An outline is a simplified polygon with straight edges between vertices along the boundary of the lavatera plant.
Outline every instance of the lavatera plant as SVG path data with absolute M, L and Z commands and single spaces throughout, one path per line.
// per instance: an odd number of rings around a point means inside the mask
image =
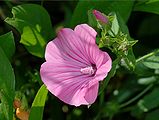
M 94 17 L 89 17 L 94 22 L 93 24 L 97 26 L 96 28 L 101 30 L 98 36 L 100 36 L 98 42 L 99 48 L 96 43 L 96 38 L 97 32 L 93 28 L 86 24 L 81 24 L 76 26 L 74 30 L 68 28 L 64 28 L 59 31 L 56 38 L 48 43 L 46 47 L 45 54 L 45 58 L 46 62 L 44 62 L 41 66 L 40 72 L 42 80 L 47 87 L 50 92 L 64 102 L 68 104 L 77 106 L 84 105 L 90 105 L 95 102 L 98 94 L 99 82 L 104 80 L 108 73 L 112 67 L 112 62 L 111 58 L 108 53 L 100 50 L 99 47 L 105 47 L 111 50 L 116 56 L 119 61 L 123 61 L 129 69 L 134 69 L 134 63 L 128 57 L 132 49 L 131 47 L 137 42 L 135 41 L 128 41 L 128 35 L 123 33 L 120 29 L 116 15 L 112 13 L 107 16 L 97 10 L 93 10 L 89 15 Z M 113 70 L 116 71 L 115 67 Z

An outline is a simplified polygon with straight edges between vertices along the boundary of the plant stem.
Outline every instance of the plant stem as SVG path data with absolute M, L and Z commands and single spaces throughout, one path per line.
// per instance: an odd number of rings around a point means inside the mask
M 153 87 L 153 84 L 151 84 L 148 86 L 140 93 L 135 97 L 126 102 L 122 104 L 121 104 L 119 108 L 122 108 L 132 103 L 138 99 L 142 96 Z
M 136 64 L 137 63 L 149 57 L 154 55 L 159 52 L 159 48 L 158 50 L 156 50 L 148 54 L 143 56 L 144 57 L 140 57 L 140 58 L 136 60 Z

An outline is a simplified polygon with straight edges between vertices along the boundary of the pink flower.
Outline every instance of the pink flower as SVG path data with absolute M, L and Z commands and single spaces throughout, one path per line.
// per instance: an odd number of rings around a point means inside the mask
M 93 13 L 97 20 L 102 21 L 100 22 L 107 23 L 108 21 L 108 20 L 104 14 L 99 11 L 95 10 L 93 10 Z
M 100 50 L 96 44 L 95 42 L 96 38 L 96 34 L 97 34 L 95 30 L 86 24 L 80 24 L 82 25 L 77 25 L 74 30 L 68 28 L 64 28 L 59 31 L 57 37 L 52 41 L 47 44 L 46 49 L 45 56 L 46 62 L 41 65 L 40 73 L 41 75 L 42 80 L 47 87 L 48 90 L 53 94 L 59 98 L 59 99 L 68 104 L 77 106 L 84 105 L 88 105 L 92 104 L 96 100 L 98 93 L 99 81 L 103 80 L 107 75 L 108 72 L 110 71 L 112 62 L 111 59 L 107 53 Z

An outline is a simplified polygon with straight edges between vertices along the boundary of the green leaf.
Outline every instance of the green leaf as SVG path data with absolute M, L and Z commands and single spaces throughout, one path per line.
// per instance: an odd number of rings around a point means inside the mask
M 43 116 L 43 111 L 45 104 L 45 103 L 47 96 L 48 90 L 47 90 L 45 85 L 42 85 L 37 94 L 32 104 L 31 110 L 29 118 L 29 120 L 37 120 L 35 119 L 39 120 L 42 120 Z
M 0 112 L 1 110 L 0 115 L 0 120 L 5 120 L 4 109 L 5 108 L 3 103 L 0 103 Z
M 158 10 L 159 6 L 159 0 L 150 0 L 146 2 L 142 2 L 141 4 L 136 4 L 134 8 L 134 11 L 139 11 L 148 12 L 152 13 L 159 14 L 159 8 Z
M 159 88 L 155 88 L 152 92 L 148 94 L 142 99 L 138 102 L 138 107 L 144 112 L 150 111 L 151 110 L 159 106 L 159 93 L 158 95 Z
M 150 76 L 154 75 L 154 70 L 147 68 L 142 62 L 141 60 L 141 62 L 137 62 L 136 66 L 135 67 L 135 73 L 140 76 Z
M 131 114 L 134 116 L 141 116 L 142 113 L 146 112 L 151 111 L 151 110 L 156 108 L 159 107 L 159 93 L 158 95 L 159 88 L 154 88 L 153 91 L 148 94 L 146 94 L 143 98 L 139 100 L 137 104 L 134 108 L 133 110 L 132 108 Z
M 134 106 L 134 107 L 131 111 L 131 115 L 137 117 L 141 117 L 142 114 L 150 111 L 154 109 L 159 107 L 159 93 L 158 95 L 159 88 L 155 88 L 152 90 L 153 91 L 147 94 L 141 99 L 137 102 L 136 106 Z M 154 85 L 152 84 L 148 85 L 151 87 Z
M 159 54 L 155 54 L 157 55 L 154 55 L 146 59 L 143 63 L 146 67 L 153 69 L 159 69 Z
M 148 3 L 159 2 L 159 0 L 147 0 L 146 2 Z
M 119 30 L 119 25 L 116 14 L 115 13 L 111 13 L 111 15 L 113 16 L 112 27 L 111 25 L 111 30 L 116 36 L 118 34 Z M 115 36 L 111 33 L 111 34 L 113 37 Z
M 138 80 L 138 83 L 142 85 L 147 85 L 152 83 L 156 81 L 156 77 L 152 76 L 151 77 L 141 78 Z
M 15 78 L 13 70 L 11 65 L 7 57 L 1 47 L 0 48 L 0 62 L 1 60 L 0 69 L 0 97 L 1 103 L 0 107 L 1 107 L 0 109 L 2 110 L 1 113 L 4 118 L 5 116 L 5 120 L 12 120 L 13 118 L 13 102 L 15 87 Z M 1 115 L 0 117 L 1 119 Z
M 32 4 L 22 4 L 24 5 L 19 5 L 15 7 L 12 8 L 12 11 L 13 17 L 11 18 L 6 17 L 5 22 L 6 22 L 17 29 L 20 33 L 21 34 L 21 38 L 20 43 L 22 43 L 27 49 L 30 53 L 34 55 L 39 57 L 43 57 L 44 55 L 45 46 L 47 42 L 47 41 L 51 40 L 53 36 L 53 32 L 51 23 L 50 18 L 46 10 L 42 7 L 38 5 Z
M 91 9 L 95 9 L 101 11 L 103 13 L 107 14 L 111 12 L 115 12 L 120 14 L 124 20 L 126 22 L 128 19 L 132 9 L 133 5 L 133 1 L 94 1 L 96 0 L 82 1 L 83 0 L 79 1 L 77 5 L 73 14 L 72 19 L 70 25 L 72 27 L 76 26 L 77 24 L 86 23 L 87 21 L 87 11 Z
M 0 37 L 0 45 L 3 50 L 8 58 L 11 59 L 11 58 L 15 51 L 15 46 L 13 33 L 11 32 L 9 32 L 1 36 Z
M 136 60 L 136 64 L 137 62 L 135 72 L 139 75 L 146 76 L 150 76 L 154 74 L 154 70 L 157 70 L 159 67 L 159 49 L 155 50 L 152 52 L 141 57 Z

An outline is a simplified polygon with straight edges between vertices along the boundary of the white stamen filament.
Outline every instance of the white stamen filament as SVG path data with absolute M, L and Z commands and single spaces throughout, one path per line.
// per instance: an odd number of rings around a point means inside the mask
M 82 69 L 80 70 L 82 74 L 94 75 L 92 74 L 94 74 L 96 70 L 91 66 L 88 66 L 84 68 L 80 68 Z

